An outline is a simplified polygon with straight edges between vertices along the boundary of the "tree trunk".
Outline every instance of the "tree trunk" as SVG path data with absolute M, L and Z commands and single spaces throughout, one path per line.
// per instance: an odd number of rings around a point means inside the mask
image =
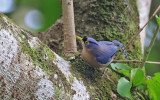
M 146 24 L 149 19 L 148 17 L 149 17 L 150 8 L 151 4 L 151 0 L 137 0 L 137 4 L 139 11 L 139 16 L 140 22 L 139 27 L 141 28 Z M 140 34 L 141 38 L 142 50 L 143 55 L 144 53 L 144 48 L 145 42 L 146 30 L 146 26 Z
M 0 99 L 3 100 L 13 100 L 11 99 L 20 100 L 36 100 L 34 99 L 43 100 L 57 100 L 61 99 L 68 100 L 89 100 L 89 95 L 88 91 L 84 85 L 82 81 L 77 80 L 77 78 L 73 76 L 69 68 L 70 68 L 69 62 L 66 61 L 53 52 L 44 44 L 37 38 L 36 37 L 32 37 L 28 32 L 22 29 L 16 25 L 5 16 L 4 15 L 0 13 Z
M 129 2 L 125 0 L 88 0 L 90 1 L 82 0 L 74 0 L 75 21 L 76 29 L 76 35 L 83 37 L 83 36 L 87 36 L 95 38 L 97 40 L 108 40 L 110 41 L 117 40 L 126 45 L 130 40 L 136 33 L 138 30 L 139 18 L 136 4 L 135 0 L 134 2 L 130 0 Z M 107 99 L 110 100 L 114 99 L 119 100 L 124 100 L 124 98 L 118 95 L 117 90 L 117 84 L 119 77 L 116 73 L 109 70 L 106 72 L 105 77 L 101 78 L 102 72 L 98 69 L 100 68 L 93 68 L 91 65 L 89 68 L 89 65 L 85 65 L 81 59 L 77 57 L 72 63 L 73 63 L 72 67 L 76 73 L 78 73 L 79 77 L 84 80 L 84 82 L 90 92 L 90 96 L 92 100 L 93 99 L 97 98 L 103 100 Z M 142 57 L 140 38 L 140 35 L 129 47 L 127 50 L 127 53 L 126 57 L 122 55 L 119 59 L 127 59 L 131 60 L 136 59 L 141 59 Z M 139 65 L 135 63 L 134 63 L 127 64 L 131 67 L 139 67 Z M 138 99 L 138 98 L 133 91 L 132 95 L 134 99 Z
M 89 36 L 94 38 L 97 40 L 111 40 L 109 41 L 117 40 L 121 42 L 125 45 L 129 42 L 131 37 L 135 35 L 138 29 L 139 19 L 138 13 L 135 1 L 131 1 L 127 2 L 126 0 L 74 0 L 75 26 L 76 24 L 76 35 L 82 36 Z M 108 70 L 104 76 L 105 77 L 102 77 L 102 73 L 103 71 L 98 68 L 93 67 L 89 65 L 82 60 L 79 55 L 74 57 L 76 58 L 69 61 L 72 63 L 70 68 L 75 77 L 76 77 L 83 82 L 86 87 L 87 91 L 87 95 L 90 100 L 100 99 L 101 100 L 107 100 L 105 99 L 111 100 L 113 99 L 118 100 L 122 100 L 127 99 L 120 96 L 117 92 L 117 84 L 120 77 L 118 74 L 110 70 Z M 119 58 L 121 59 L 127 59 L 131 60 L 136 59 L 141 59 L 142 57 L 140 38 L 138 38 L 132 43 L 127 50 L 128 54 L 125 58 L 123 55 Z M 48 36 L 45 38 L 50 38 L 55 36 L 59 33 L 61 34 L 61 30 L 60 32 L 58 31 L 62 28 L 57 28 L 65 22 L 60 23 L 58 21 L 52 28 L 48 29 L 51 31 L 44 32 L 38 35 L 41 36 L 42 34 Z M 44 43 L 54 44 L 58 46 L 57 50 L 62 50 L 63 45 L 48 41 Z M 134 99 L 138 99 L 141 98 L 137 96 L 135 92 L 131 91 L 132 95 Z M 131 63 L 133 64 L 127 64 L 131 67 L 140 67 L 136 64 Z M 62 41 L 63 40 L 62 35 L 60 35 L 58 39 L 58 41 Z M 72 91 L 71 94 L 77 93 L 78 92 Z M 81 51 L 81 48 L 79 44 L 79 51 Z M 84 97 L 83 95 L 79 95 L 79 97 Z M 71 76 L 70 80 L 74 79 Z M 56 32 L 54 29 L 57 29 L 57 34 Z M 54 31 L 54 35 L 51 33 Z M 45 40 L 47 39 L 43 39 L 41 40 Z M 48 46 L 52 47 L 51 45 Z
M 63 24 L 64 40 L 64 51 L 66 55 L 67 56 L 71 56 L 73 53 L 77 52 L 77 47 L 76 40 L 75 31 L 74 16 L 73 4 L 73 0 L 62 0 L 63 16 Z

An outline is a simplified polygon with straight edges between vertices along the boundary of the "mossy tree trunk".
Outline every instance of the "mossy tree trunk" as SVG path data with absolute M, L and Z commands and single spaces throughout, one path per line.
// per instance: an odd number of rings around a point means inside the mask
M 127 0 L 88 0 L 90 1 L 82 0 L 74 0 L 75 21 L 76 29 L 76 35 L 83 37 L 84 36 L 89 36 L 94 38 L 97 40 L 108 40 L 110 41 L 117 40 L 126 45 L 130 40 L 136 33 L 138 30 L 139 22 L 139 18 L 136 3 L 135 1 Z M 72 63 L 72 67 L 75 72 L 78 73 L 77 77 L 81 77 L 82 81 L 83 79 L 86 86 L 87 85 L 89 92 L 90 90 L 91 99 L 93 99 L 97 98 L 103 100 L 107 99 L 110 100 L 114 99 L 119 100 L 124 100 L 124 98 L 118 95 L 117 90 L 117 85 L 119 77 L 116 73 L 111 71 L 111 70 L 107 71 L 105 77 L 101 78 L 102 72 L 102 71 L 97 68 L 93 68 L 93 67 L 86 64 L 85 64 L 81 58 L 77 57 L 77 59 L 73 60 Z M 127 55 L 125 58 L 123 55 L 119 58 L 122 59 L 130 59 L 128 60 L 138 59 L 138 60 L 142 58 L 142 53 L 141 49 L 140 36 L 138 36 L 135 40 L 129 47 L 127 50 Z M 139 67 L 138 64 L 132 64 L 129 64 L 129 66 L 135 68 L 135 67 Z M 134 99 L 138 98 L 132 91 L 134 98 Z
M 4 15 L 0 12 L 0 100 L 62 100 L 60 99 L 69 100 L 88 100 L 90 96 L 84 85 L 82 81 L 77 80 L 77 79 L 70 70 L 70 64 L 51 50 L 50 50 L 48 46 L 44 44 L 36 37 L 31 36 L 30 33 L 24 30 L 18 26 Z
M 85 36 L 89 36 L 94 38 L 97 40 L 108 40 L 110 41 L 117 40 L 121 42 L 125 45 L 130 41 L 131 37 L 135 35 L 138 30 L 139 19 L 136 3 L 135 1 L 127 0 L 74 0 L 74 4 L 75 22 L 76 35 L 78 35 L 82 37 Z M 117 84 L 120 77 L 118 74 L 110 70 L 107 71 L 104 77 L 102 77 L 102 73 L 103 71 L 98 68 L 93 67 L 89 65 L 82 60 L 79 55 L 74 57 L 76 58 L 71 60 L 70 61 L 72 66 L 70 68 L 72 72 L 79 80 L 83 81 L 89 92 L 90 98 L 92 100 L 98 99 L 103 100 L 111 100 L 113 99 L 118 100 L 122 100 L 127 99 L 120 96 L 117 92 Z M 49 29 L 49 31 L 44 32 L 38 35 L 40 37 L 44 35 L 46 35 L 46 37 L 40 39 L 46 43 L 48 43 L 51 48 L 61 54 L 63 54 L 58 51 L 62 51 L 63 46 L 62 28 L 61 27 L 63 23 L 64 22 L 58 22 Z M 131 60 L 133 59 L 137 59 L 137 60 L 142 58 L 141 46 L 140 41 L 140 37 L 138 37 L 129 47 L 127 50 L 128 55 L 126 56 L 128 57 L 121 56 L 120 59 L 127 59 Z M 136 92 L 131 91 L 132 95 L 134 99 L 139 99 L 139 97 L 134 93 Z M 136 64 L 131 63 L 133 64 L 127 64 L 131 67 L 135 68 L 136 67 L 140 67 Z M 81 45 L 78 41 L 79 47 L 78 51 L 81 51 Z M 59 36 L 58 40 L 54 37 L 56 36 L 57 38 L 57 32 Z M 54 41 L 46 41 L 47 39 L 52 40 Z M 56 33 L 54 34 L 54 36 L 52 32 Z M 62 44 L 56 44 L 58 43 L 62 43 Z
M 75 19 L 76 29 L 76 34 L 82 36 L 89 36 L 94 38 L 97 40 L 111 40 L 109 41 L 117 40 L 124 44 L 125 45 L 129 42 L 131 38 L 138 30 L 139 22 L 139 18 L 136 4 L 135 0 L 134 2 L 130 0 L 91 0 L 87 1 L 83 0 L 74 0 Z M 141 53 L 141 49 L 140 38 L 139 36 L 134 42 L 127 50 L 129 55 L 128 54 L 128 59 L 139 59 L 142 57 Z

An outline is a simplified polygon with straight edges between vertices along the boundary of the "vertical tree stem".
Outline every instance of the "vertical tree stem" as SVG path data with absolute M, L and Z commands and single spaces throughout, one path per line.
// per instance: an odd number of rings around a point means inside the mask
M 63 14 L 63 22 L 64 26 L 63 24 L 64 39 L 64 51 L 66 56 L 70 56 L 73 54 L 71 53 L 77 52 L 76 38 L 75 34 L 75 30 L 74 15 L 73 4 L 73 0 L 62 0 Z
M 144 70 L 145 68 L 144 69 L 145 64 L 146 60 L 147 60 L 151 50 L 155 41 L 160 28 L 160 26 L 158 24 L 157 27 L 153 37 L 148 48 L 146 49 L 146 53 L 143 58 L 142 66 L 141 66 Z

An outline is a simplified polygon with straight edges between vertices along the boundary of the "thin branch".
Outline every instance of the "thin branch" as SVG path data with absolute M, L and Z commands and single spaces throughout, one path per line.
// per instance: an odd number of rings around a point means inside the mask
M 140 60 L 113 60 L 112 63 L 142 63 L 142 61 Z
M 141 28 L 139 29 L 135 36 L 132 37 L 130 41 L 122 50 L 119 54 L 115 59 L 118 59 L 122 53 L 123 53 L 126 48 L 127 50 L 127 48 L 134 40 L 135 38 L 136 40 L 137 35 L 138 37 L 140 33 L 144 28 L 145 26 L 146 28 L 146 26 L 152 19 L 157 13 L 160 9 L 160 4 L 155 11 L 145 25 Z
M 112 63 L 142 63 L 144 61 L 138 60 L 113 60 Z M 149 61 L 145 61 L 145 63 L 152 64 L 160 64 L 160 62 L 155 62 Z
M 143 58 L 142 67 L 144 67 L 145 63 L 146 59 L 147 60 L 151 50 L 155 41 L 160 28 L 160 26 L 158 24 L 157 27 L 153 37 L 148 48 L 147 48 L 145 56 Z

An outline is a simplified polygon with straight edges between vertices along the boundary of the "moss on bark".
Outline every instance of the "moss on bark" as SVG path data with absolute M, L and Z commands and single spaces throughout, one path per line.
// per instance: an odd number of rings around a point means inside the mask
M 76 31 L 77 35 L 84 36 L 89 36 L 94 38 L 98 40 L 108 40 L 110 41 L 117 40 L 121 42 L 125 45 L 129 42 L 130 38 L 137 32 L 138 28 L 138 22 L 139 24 L 138 16 L 138 12 L 136 6 L 136 2 L 129 2 L 121 0 L 101 0 L 95 1 L 97 0 L 84 1 L 80 0 L 76 0 L 75 2 L 74 0 L 75 15 Z M 140 40 L 139 38 L 134 41 L 134 42 L 129 48 L 127 51 L 129 52 L 129 59 L 134 59 L 141 58 L 141 49 Z
M 135 1 L 127 0 L 74 0 L 75 21 L 76 29 L 76 35 L 82 36 L 89 36 L 94 38 L 97 40 L 108 40 L 110 41 L 117 40 L 121 42 L 125 45 L 130 41 L 131 37 L 135 35 L 138 29 L 138 25 L 139 21 L 138 17 L 138 13 Z M 90 99 L 93 100 L 110 100 L 114 99 L 118 100 L 122 100 L 127 99 L 122 97 L 117 93 L 117 86 L 118 80 L 120 77 L 117 73 L 110 70 L 108 70 L 106 75 L 102 78 L 102 72 L 104 71 L 99 69 L 101 68 L 96 68 L 92 66 L 89 65 L 81 59 L 79 55 L 78 56 L 77 54 L 75 59 L 70 60 L 72 65 L 71 69 L 73 74 L 80 80 L 82 80 L 87 87 L 87 89 L 90 93 Z M 140 38 L 137 38 L 129 47 L 127 50 L 128 54 L 128 59 L 141 59 L 142 56 L 141 51 Z M 58 39 L 63 40 L 62 37 L 62 27 L 60 29 L 54 30 L 55 34 L 54 33 L 49 31 L 51 36 L 56 37 L 55 40 L 57 40 L 56 34 L 59 33 Z M 136 64 L 129 64 L 130 67 L 138 67 L 138 65 Z M 62 50 L 62 45 L 58 47 L 56 46 L 58 48 L 57 52 Z M 134 99 L 137 99 L 137 96 L 135 96 L 135 93 L 132 93 L 134 97 Z M 48 35 L 47 39 L 43 39 L 46 40 L 50 40 L 50 36 Z M 120 59 L 126 59 L 125 57 L 121 56 Z M 53 47 L 52 45 L 56 43 L 51 43 L 50 46 L 51 47 Z M 82 48 L 80 46 L 79 50 L 80 52 Z M 51 28 L 52 30 L 58 26 L 54 26 L 56 27 Z M 72 81 L 72 77 L 70 77 L 71 82 Z M 63 25 L 61 23 L 60 26 L 62 26 Z M 55 52 L 55 47 L 54 49 L 53 49 Z
M 6 49 L 2 48 L 9 53 L 7 54 L 10 55 L 9 52 L 13 50 L 10 48 L 12 47 L 8 46 L 10 44 L 5 43 L 3 38 L 11 37 L 13 34 L 13 36 L 17 42 L 18 47 L 17 52 L 14 56 L 16 57 L 10 58 L 8 57 L 1 52 L 0 61 L 0 63 L 3 57 L 7 60 L 8 59 L 16 59 L 15 61 L 13 60 L 7 64 L 9 65 L 11 64 L 10 68 L 17 66 L 17 68 L 24 69 L 22 70 L 18 70 L 15 74 L 19 74 L 23 77 L 19 77 L 17 78 L 19 79 L 14 82 L 10 81 L 9 83 L 7 77 L 9 76 L 9 79 L 14 78 L 14 74 L 6 76 L 2 79 L 6 82 L 7 86 L 11 86 L 12 87 L 3 88 L 6 89 L 0 96 L 1 99 L 9 100 L 5 98 L 15 99 L 29 98 L 32 99 L 37 99 L 36 94 L 37 88 L 38 90 L 37 85 L 40 80 L 41 79 L 47 77 L 46 79 L 49 77 L 49 78 L 53 83 L 55 90 L 56 91 L 51 91 L 55 93 L 53 98 L 49 98 L 52 99 L 56 99 L 56 100 L 60 99 L 64 99 L 68 100 L 68 98 L 72 98 L 73 95 L 69 94 L 74 90 L 70 88 L 72 84 L 67 81 L 66 77 L 58 67 L 57 66 L 59 65 L 53 64 L 53 61 L 57 62 L 56 61 L 55 53 L 46 45 L 41 42 L 38 38 L 34 37 L 31 36 L 30 33 L 16 25 L 7 17 L 4 14 L 0 13 L 0 30 L 1 42 L 1 46 L 4 42 L 6 46 L 10 47 Z M 45 73 L 44 76 L 41 70 L 37 69 L 39 67 L 43 69 L 49 76 L 48 77 Z M 10 36 L 5 36 L 1 34 L 6 31 L 6 32 L 8 32 Z M 12 68 L 11 70 L 7 70 L 7 73 L 13 73 L 14 71 Z M 45 93 L 43 94 L 44 96 L 46 91 L 46 94 L 48 90 L 44 90 L 40 91 Z M 13 44 L 14 40 L 8 40 L 9 42 Z M 5 73 L 4 69 L 0 69 L 0 73 L 4 71 Z M 1 73 L 0 77 L 2 77 L 4 73 Z M 57 75 L 57 79 L 52 76 Z M 13 97 L 10 93 L 14 93 Z M 41 73 L 37 75 L 36 71 L 37 72 Z M 2 81 L 0 79 L 0 85 Z M 19 96 L 16 97 L 17 93 Z M 26 55 L 24 56 L 22 58 L 22 55 Z M 1 91 L 3 89 L 1 88 L 0 88 Z M 1 31 L 4 30 L 6 30 L 5 31 Z M 0 67 L 2 67 L 1 64 Z M 4 67 L 6 67 L 5 64 Z
M 138 18 L 138 13 L 136 5 L 136 2 L 129 1 L 123 0 L 91 0 L 87 1 L 83 0 L 75 0 L 74 2 L 75 16 L 76 34 L 82 37 L 85 36 L 93 37 L 97 40 L 108 40 L 110 41 L 117 40 L 121 42 L 125 45 L 129 42 L 131 37 L 135 35 L 138 30 L 139 19 Z M 102 70 L 98 70 L 101 68 L 96 68 L 87 64 L 78 56 L 77 55 L 75 60 L 71 60 L 72 64 L 72 71 L 76 73 L 77 77 L 85 82 L 85 84 L 90 92 L 91 98 L 92 99 L 102 100 L 106 99 L 110 100 L 115 99 L 120 100 L 124 100 L 124 98 L 120 96 L 117 92 L 116 87 L 117 89 L 117 83 L 120 76 L 116 73 L 110 70 L 107 71 L 105 77 L 102 78 Z M 128 59 L 141 59 L 142 55 L 141 53 L 141 49 L 140 38 L 137 38 L 129 47 L 127 50 L 128 54 Z M 138 67 L 138 65 L 136 64 L 129 64 L 130 67 Z M 127 59 L 123 56 L 121 56 L 120 59 Z M 134 98 L 138 98 L 135 95 Z M 117 97 L 114 96 L 116 95 Z

